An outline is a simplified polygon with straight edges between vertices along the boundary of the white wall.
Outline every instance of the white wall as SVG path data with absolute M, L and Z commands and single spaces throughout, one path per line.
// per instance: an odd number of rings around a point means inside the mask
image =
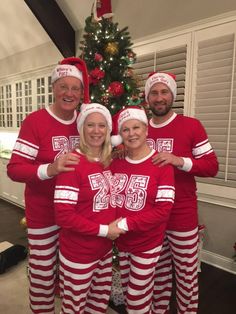
M 203 19 L 236 10 L 236 1 L 234 0 L 177 0 L 121 0 L 113 0 L 112 5 L 113 11 L 115 15 L 114 20 L 119 23 L 120 28 L 127 26 L 128 25 L 132 40 L 136 40 L 140 38 L 164 31 Z
M 51 41 L 41 45 L 8 57 L 8 58 L 0 60 L 0 66 L 1 70 L 0 75 L 0 79 L 10 75 L 12 75 L 37 69 L 50 65 L 55 64 L 63 58 L 61 54 Z

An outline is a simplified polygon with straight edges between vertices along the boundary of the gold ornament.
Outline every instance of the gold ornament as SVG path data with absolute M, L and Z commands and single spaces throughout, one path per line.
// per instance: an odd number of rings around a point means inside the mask
M 106 47 L 105 50 L 105 52 L 111 55 L 115 55 L 117 54 L 119 50 L 118 47 L 118 43 L 116 42 L 109 42 Z
M 101 97 L 101 102 L 104 106 L 108 106 L 109 102 L 109 98 L 108 95 L 105 95 Z
M 20 220 L 20 224 L 22 228 L 26 229 L 27 228 L 27 224 L 26 217 L 24 217 Z

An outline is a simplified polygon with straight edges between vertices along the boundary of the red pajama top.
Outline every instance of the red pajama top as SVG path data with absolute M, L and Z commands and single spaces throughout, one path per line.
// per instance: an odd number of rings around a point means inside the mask
M 110 184 L 111 172 L 107 169 L 106 171 L 100 162 L 94 162 L 88 161 L 84 155 L 80 154 L 80 161 L 73 172 L 62 173 L 57 176 L 54 199 L 56 220 L 57 224 L 61 227 L 59 237 L 60 250 L 63 256 L 73 262 L 82 263 L 88 263 L 98 260 L 111 250 L 112 246 L 112 241 L 105 237 L 99 235 L 100 225 L 106 225 L 115 220 L 115 207 L 110 205 Z
M 150 119 L 148 134 L 148 144 L 159 152 L 170 152 L 177 156 L 184 157 L 185 163 L 185 170 L 181 169 L 175 168 L 175 200 L 168 225 L 168 229 L 180 231 L 189 230 L 195 228 L 198 223 L 196 185 L 195 176 L 206 177 L 216 176 L 218 169 L 218 163 L 217 158 L 208 139 L 206 132 L 200 121 L 194 118 L 178 115 L 174 114 L 169 120 L 162 124 L 156 126 Z
M 22 182 L 26 184 L 25 191 L 25 208 L 27 223 L 27 227 L 41 228 L 53 225 L 55 224 L 54 207 L 53 200 L 55 184 L 55 178 L 45 179 L 40 178 L 38 171 L 39 167 L 53 162 L 62 154 L 71 151 L 79 141 L 79 139 L 76 122 L 77 115 L 76 111 L 72 120 L 68 121 L 61 120 L 55 116 L 47 109 L 42 109 L 29 114 L 23 122 L 10 159 L 7 169 L 8 176 L 14 181 Z
M 119 250 L 127 252 L 137 253 L 146 251 L 154 248 L 162 244 L 167 223 L 174 200 L 174 174 L 173 167 L 169 165 L 159 168 L 152 163 L 152 156 L 157 153 L 153 150 L 147 157 L 141 160 L 132 160 L 127 157 L 124 159 L 116 159 L 112 161 L 111 169 L 113 174 L 112 195 L 112 200 L 116 205 L 117 209 L 117 218 L 126 218 L 129 231 L 125 234 L 120 236 L 116 242 Z

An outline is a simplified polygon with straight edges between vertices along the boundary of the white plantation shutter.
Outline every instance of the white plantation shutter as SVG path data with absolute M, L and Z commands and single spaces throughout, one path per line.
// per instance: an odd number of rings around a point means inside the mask
M 138 76 L 140 87 L 140 88 L 143 92 L 144 90 L 145 83 L 149 73 L 155 71 L 155 54 L 153 51 L 152 53 L 140 56 L 137 56 L 137 59 L 133 66 L 134 72 L 136 76 Z
M 231 33 L 220 37 L 203 40 L 198 42 L 196 83 L 195 106 L 195 115 L 202 123 L 206 129 L 211 143 L 218 157 L 219 163 L 219 172 L 214 182 L 230 186 L 235 186 L 236 182 L 236 80 L 235 47 L 235 34 Z
M 197 185 L 198 199 L 202 201 L 235 208 L 236 195 L 235 191 L 236 183 L 236 56 L 236 18 L 232 21 L 210 23 L 206 25 L 199 25 L 190 29 L 183 34 L 179 34 L 165 38 L 161 36 L 155 40 L 145 41 L 141 43 L 137 43 L 134 50 L 137 56 L 137 62 L 133 65 L 134 69 L 134 73 L 138 76 L 141 89 L 144 90 L 144 85 L 149 73 L 155 71 L 169 71 L 174 73 L 177 77 L 178 92 L 177 99 L 174 105 L 174 110 L 178 113 L 183 113 L 189 116 L 193 116 L 199 119 L 205 127 L 212 145 L 218 157 L 220 170 L 216 178 L 202 178 L 196 177 L 197 181 Z
M 184 103 L 185 89 L 185 84 L 186 62 L 187 46 L 185 45 L 180 47 L 169 49 L 158 52 L 153 52 L 143 55 L 137 55 L 137 61 L 133 66 L 135 75 L 137 75 L 140 84 L 140 88 L 143 92 L 146 79 L 148 78 L 148 73 L 156 71 L 167 72 L 171 72 L 175 74 L 178 88 L 177 91 L 177 97 L 175 102 L 173 105 L 174 110 L 178 113 L 183 114 Z

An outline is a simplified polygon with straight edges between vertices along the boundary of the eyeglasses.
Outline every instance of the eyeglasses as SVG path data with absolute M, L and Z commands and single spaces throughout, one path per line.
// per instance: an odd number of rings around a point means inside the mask
M 71 88 L 66 85 L 59 85 L 58 88 L 59 88 L 61 92 L 65 92 L 66 93 L 70 92 L 74 94 L 79 94 L 81 92 L 82 88 L 83 87 L 73 86 Z

